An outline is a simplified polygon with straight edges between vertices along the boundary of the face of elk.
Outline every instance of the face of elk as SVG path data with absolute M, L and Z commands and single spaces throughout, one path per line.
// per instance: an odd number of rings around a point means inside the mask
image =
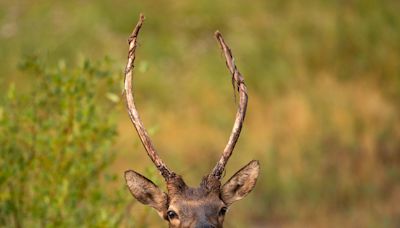
M 133 64 L 135 59 L 135 53 L 137 45 L 137 37 L 143 23 L 144 19 L 142 14 L 138 23 L 132 33 L 129 39 L 129 46 L 128 61 L 125 72 L 125 88 L 126 102 L 129 116 L 149 156 L 165 180 L 167 187 L 167 193 L 164 192 L 150 180 L 135 171 L 129 170 L 125 172 L 125 178 L 130 191 L 139 202 L 152 207 L 158 212 L 161 217 L 168 221 L 169 227 L 196 228 L 215 228 L 222 227 L 225 214 L 232 203 L 243 198 L 254 188 L 259 172 L 259 162 L 253 160 L 241 169 L 235 174 L 222 186 L 220 181 L 226 164 L 238 139 L 245 116 L 247 104 L 247 90 L 242 76 L 236 67 L 230 48 L 227 46 L 221 34 L 217 31 L 215 35 L 225 55 L 227 67 L 232 75 L 233 82 L 240 96 L 239 101 L 239 105 L 235 121 L 231 135 L 222 155 L 212 172 L 203 178 L 199 187 L 193 188 L 186 185 L 182 177 L 171 171 L 167 167 L 158 155 L 142 123 L 134 103 L 132 91 Z

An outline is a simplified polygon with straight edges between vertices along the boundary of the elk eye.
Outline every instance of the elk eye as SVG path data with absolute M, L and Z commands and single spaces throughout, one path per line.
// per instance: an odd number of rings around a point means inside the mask
M 226 213 L 228 209 L 227 207 L 222 207 L 219 212 L 219 216 L 224 216 Z
M 170 209 L 167 213 L 168 220 L 172 220 L 177 218 L 179 216 L 176 214 L 177 213 L 171 210 Z

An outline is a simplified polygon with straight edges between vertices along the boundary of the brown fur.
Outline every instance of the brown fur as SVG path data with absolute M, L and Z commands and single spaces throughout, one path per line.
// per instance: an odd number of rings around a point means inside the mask
M 174 228 L 194 228 L 198 227 L 209 228 L 218 228 L 223 227 L 224 215 L 221 211 L 228 207 L 234 202 L 243 198 L 254 188 L 259 172 L 259 165 L 258 161 L 252 161 L 237 172 L 221 187 L 220 181 L 215 177 L 211 175 L 204 177 L 199 187 L 195 188 L 187 186 L 182 177 L 178 175 L 174 174 L 167 180 L 167 193 L 162 192 L 155 184 L 143 176 L 133 171 L 127 171 L 125 177 L 129 188 L 132 194 L 137 200 L 146 205 L 149 205 L 157 210 L 162 217 L 169 222 L 169 227 Z M 177 216 L 171 219 L 168 218 L 168 211 L 173 211 Z
M 259 165 L 257 161 L 252 161 L 240 170 L 221 187 L 220 181 L 228 160 L 232 153 L 240 134 L 245 116 L 246 112 L 248 96 L 247 95 L 247 89 L 243 78 L 235 64 L 231 50 L 225 42 L 220 32 L 216 31 L 215 35 L 225 56 L 227 66 L 232 78 L 232 82 L 237 90 L 239 95 L 239 102 L 238 109 L 231 135 L 220 159 L 210 174 L 204 178 L 198 188 L 191 188 L 186 185 L 182 177 L 169 170 L 156 151 L 142 122 L 136 109 L 132 90 L 133 64 L 136 57 L 135 53 L 137 46 L 137 38 L 145 17 L 141 14 L 138 22 L 128 40 L 129 44 L 128 59 L 125 72 L 124 90 L 128 112 L 130 118 L 148 155 L 166 181 L 168 194 L 163 192 L 151 181 L 145 177 L 131 170 L 125 173 L 125 178 L 128 186 L 133 196 L 140 202 L 155 208 L 162 217 L 168 221 L 170 227 L 191 228 L 211 228 L 222 227 L 225 213 L 227 209 L 233 202 L 241 199 L 247 195 L 254 187 L 259 173 Z

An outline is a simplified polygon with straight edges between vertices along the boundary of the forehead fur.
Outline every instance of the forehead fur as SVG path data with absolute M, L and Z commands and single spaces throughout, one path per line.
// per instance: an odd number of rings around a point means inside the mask
M 199 219 L 203 217 L 206 218 L 212 217 L 218 215 L 218 211 L 220 207 L 224 206 L 223 202 L 220 198 L 219 192 L 213 191 L 209 191 L 211 190 L 203 187 L 205 186 L 201 186 L 197 188 L 186 187 L 184 191 L 178 194 L 174 195 L 169 195 L 170 199 L 169 207 L 173 210 L 177 211 L 183 220 L 184 219 L 194 218 L 198 217 Z
M 219 180 L 212 176 L 208 176 L 204 177 L 200 185 L 200 187 L 196 188 L 192 188 L 187 186 L 182 177 L 178 175 L 172 175 L 167 182 L 168 195 L 173 197 L 176 196 L 180 196 L 181 198 L 185 198 L 189 200 L 192 199 L 197 199 L 205 197 L 209 197 L 211 195 L 215 195 L 219 196 L 221 184 Z

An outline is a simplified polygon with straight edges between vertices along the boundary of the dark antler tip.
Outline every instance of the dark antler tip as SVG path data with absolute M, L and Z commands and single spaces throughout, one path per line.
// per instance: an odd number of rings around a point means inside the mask
M 128 44 L 132 44 L 131 43 L 137 36 L 141 27 L 143 23 L 145 18 L 143 14 L 141 12 L 140 15 L 139 20 L 131 34 L 128 39 Z M 128 56 L 132 54 L 134 54 L 130 52 L 132 51 L 130 51 Z
M 143 21 L 145 20 L 145 17 L 143 13 L 140 13 L 140 20 Z

